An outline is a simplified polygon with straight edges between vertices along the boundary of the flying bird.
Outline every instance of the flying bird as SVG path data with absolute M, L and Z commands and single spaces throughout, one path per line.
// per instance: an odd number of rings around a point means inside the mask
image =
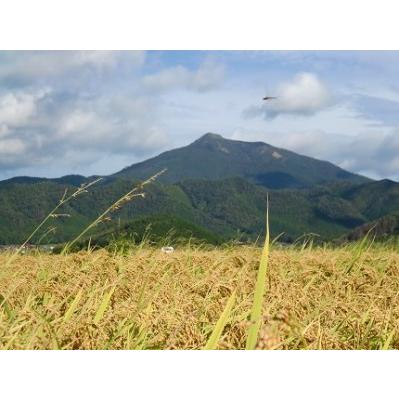
M 262 99 L 265 100 L 270 100 L 277 99 L 277 97 L 270 96 L 266 96 Z

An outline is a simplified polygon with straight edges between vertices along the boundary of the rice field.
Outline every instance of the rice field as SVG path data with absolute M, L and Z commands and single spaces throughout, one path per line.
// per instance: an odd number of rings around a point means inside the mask
M 263 249 L 255 246 L 230 246 L 215 248 L 184 246 L 171 253 L 162 253 L 159 248 L 144 246 L 134 247 L 125 254 L 100 250 L 57 255 L 38 253 L 13 256 L 9 253 L 0 254 L 0 349 L 282 349 L 399 349 L 399 255 L 395 250 L 381 245 L 367 245 L 363 243 L 340 248 L 314 247 L 310 246 L 292 247 L 267 246 Z

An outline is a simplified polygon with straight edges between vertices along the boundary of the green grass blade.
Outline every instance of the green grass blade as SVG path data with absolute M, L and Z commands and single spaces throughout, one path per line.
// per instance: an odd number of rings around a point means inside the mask
M 102 318 L 105 312 L 106 311 L 112 296 L 115 289 L 115 287 L 114 287 L 111 289 L 105 294 L 104 295 L 100 305 L 97 311 L 93 320 L 94 325 L 95 324 L 98 324 Z
M 64 315 L 64 322 L 68 321 L 72 316 L 76 309 L 76 308 L 80 301 L 82 296 L 83 291 L 81 288 L 72 302 L 68 309 Z
M 236 291 L 233 292 L 228 300 L 226 305 L 212 332 L 211 336 L 209 338 L 207 343 L 203 349 L 206 350 L 212 350 L 216 349 L 222 333 L 230 317 L 231 312 L 235 303 L 236 295 Z
M 267 202 L 266 221 L 266 233 L 265 242 L 262 253 L 255 287 L 254 298 L 250 316 L 250 320 L 251 324 L 249 328 L 246 344 L 246 349 L 251 350 L 255 349 L 261 324 L 262 307 L 265 290 L 268 265 L 270 239 L 269 230 L 269 207 Z

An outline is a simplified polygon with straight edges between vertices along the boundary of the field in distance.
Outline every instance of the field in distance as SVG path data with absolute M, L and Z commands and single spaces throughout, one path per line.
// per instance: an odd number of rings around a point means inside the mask
M 161 252 L 159 248 L 137 247 L 129 254 L 116 254 L 103 250 L 62 255 L 35 254 L 19 255 L 6 267 L 10 254 L 0 254 L 0 293 L 0 349 L 200 349 L 204 348 L 232 293 L 236 291 L 236 297 L 217 344 L 219 349 L 244 349 L 249 325 L 248 317 L 251 308 L 261 249 L 256 247 L 231 246 L 223 248 L 208 249 L 186 246 L 168 254 Z M 386 246 L 353 244 L 339 249 L 278 247 L 271 247 L 261 328 L 257 344 L 257 349 L 399 349 L 399 254 Z

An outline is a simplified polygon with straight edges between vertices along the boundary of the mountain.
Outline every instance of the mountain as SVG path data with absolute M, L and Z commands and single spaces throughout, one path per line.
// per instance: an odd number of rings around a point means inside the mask
M 167 231 L 173 228 L 179 236 L 188 235 L 213 243 L 234 239 L 253 241 L 264 233 L 266 203 L 269 196 L 271 230 L 273 237 L 283 232 L 283 240 L 291 242 L 304 234 L 312 233 L 324 240 L 334 239 L 376 219 L 399 211 L 399 183 L 388 180 L 372 181 L 345 171 L 329 163 L 306 157 L 262 143 L 248 143 L 224 139 L 220 136 L 208 134 L 188 146 L 167 152 L 147 161 L 132 166 L 114 175 L 108 176 L 58 211 L 65 216 L 52 218 L 36 237 L 35 242 L 64 242 L 73 238 L 112 203 L 129 191 L 138 180 L 147 178 L 164 167 L 168 168 L 164 178 L 146 187 L 146 197 L 133 200 L 113 214 L 110 222 L 100 224 L 91 234 L 104 240 L 116 234 L 126 237 L 136 233 L 139 238 L 144 234 L 144 224 L 153 224 L 153 235 L 158 239 Z M 76 175 L 70 175 L 55 179 L 23 177 L 13 178 L 0 182 L 0 244 L 13 244 L 22 242 L 58 202 L 66 190 L 73 191 L 83 183 L 95 179 Z
M 253 183 L 274 189 L 287 188 L 302 188 L 333 181 L 346 181 L 354 183 L 363 183 L 371 180 L 364 177 L 348 172 L 328 162 L 318 160 L 260 142 L 245 142 L 226 139 L 216 134 L 208 133 L 189 145 L 184 147 L 165 152 L 155 157 L 128 167 L 115 174 L 114 176 L 141 179 L 148 177 L 167 167 L 168 172 L 161 177 L 160 181 L 167 183 L 174 183 L 188 179 L 198 179 L 215 180 L 233 177 L 242 177 Z

